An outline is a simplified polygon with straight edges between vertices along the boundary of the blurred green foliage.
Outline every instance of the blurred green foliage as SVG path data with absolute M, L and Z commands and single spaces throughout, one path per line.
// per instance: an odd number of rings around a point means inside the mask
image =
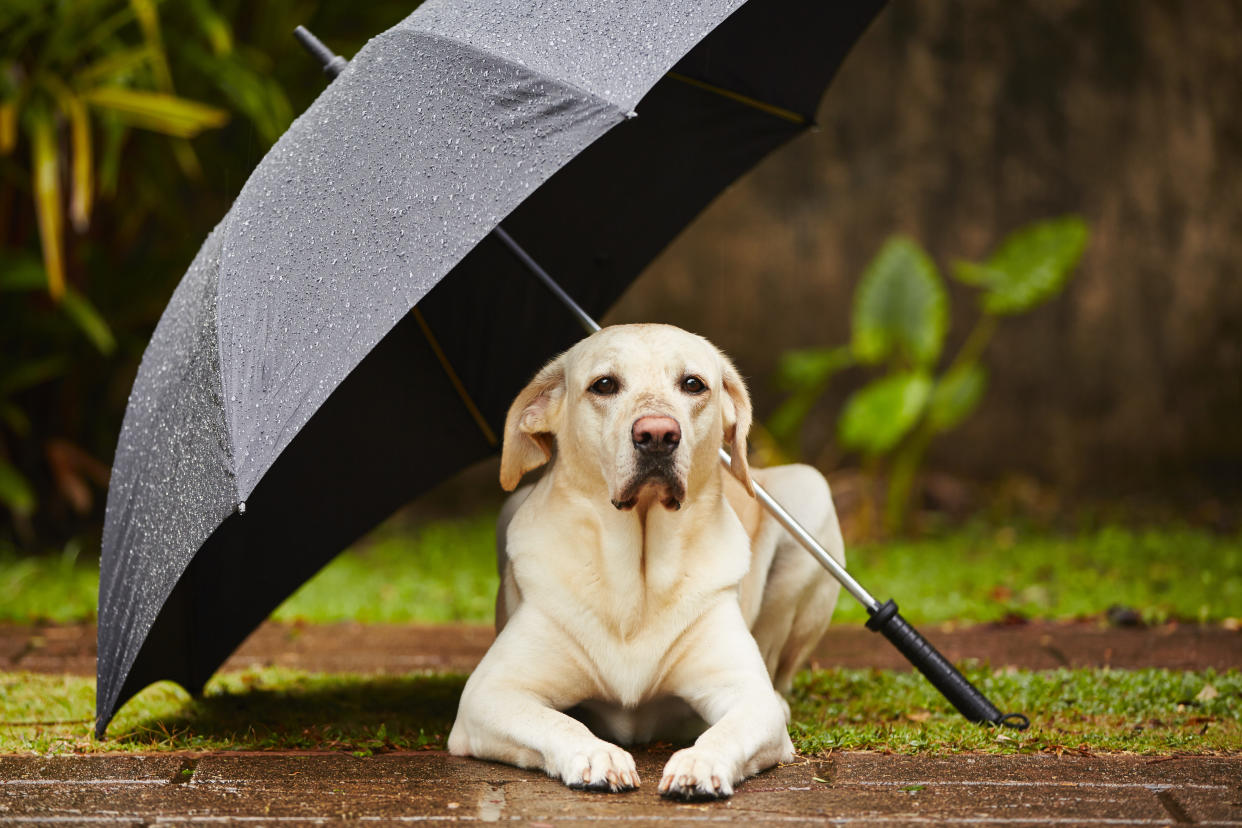
M 980 405 L 988 380 L 982 357 L 1001 317 L 1028 312 L 1060 293 L 1081 257 L 1089 235 L 1085 222 L 1075 215 L 1030 224 L 1010 234 L 984 263 L 957 261 L 951 274 L 960 282 L 978 290 L 979 316 L 976 325 L 945 369 L 937 374 L 949 323 L 949 297 L 935 263 L 916 241 L 903 237 L 890 238 L 866 269 L 854 293 L 851 342 L 847 345 L 792 351 L 783 356 L 777 380 L 790 395 L 765 425 L 786 457 L 799 457 L 798 436 L 812 409 L 839 371 L 859 364 L 882 373 L 848 398 L 838 420 L 838 438 L 844 449 L 859 451 L 873 475 L 886 474 L 888 485 L 883 528 L 892 535 L 904 529 L 911 489 L 931 439 L 960 425 Z
M 950 532 L 915 540 L 895 540 L 852 547 L 847 554 L 849 569 L 861 582 L 901 599 L 904 615 L 915 624 L 957 621 L 986 623 L 1016 617 L 1060 620 L 1102 616 L 1115 604 L 1133 609 L 1144 622 L 1155 624 L 1176 620 L 1211 623 L 1242 617 L 1242 535 L 1225 535 L 1189 528 L 1128 529 L 1109 524 L 1068 534 L 1020 530 L 1010 526 L 975 522 Z M 395 519 L 327 565 L 272 613 L 277 621 L 393 623 L 491 622 L 497 585 L 493 515 L 485 514 L 473 518 L 432 522 L 412 528 Z M 61 556 L 19 557 L 0 548 L 0 623 L 77 622 L 94 619 L 99 561 L 71 543 Z M 843 596 L 834 615 L 834 623 L 862 623 L 868 618 L 861 605 Z
M 321 67 L 301 51 L 290 31 L 305 23 L 341 54 L 352 55 L 366 40 L 411 13 L 417 2 L 332 4 L 303 0 L 178 0 L 8 0 L 0 6 L 0 521 L 0 537 L 30 550 L 98 529 L 111 457 L 138 360 L 169 296 L 206 234 L 220 220 L 256 162 L 325 85 Z

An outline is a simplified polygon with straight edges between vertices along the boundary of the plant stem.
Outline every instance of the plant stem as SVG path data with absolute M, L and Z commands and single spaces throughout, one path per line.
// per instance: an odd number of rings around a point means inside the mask
M 904 530 L 909 507 L 910 494 L 918 471 L 930 442 L 935 433 L 925 412 L 919 423 L 894 455 L 890 468 L 887 497 L 884 513 L 884 529 L 889 536 L 897 535 Z M 955 371 L 978 362 L 995 332 L 997 325 L 997 316 L 985 312 L 981 316 L 945 372 L 940 375 L 939 380 Z
M 925 416 L 915 431 L 896 453 L 890 467 L 887 496 L 884 513 L 884 526 L 886 534 L 891 537 L 900 534 L 904 530 L 909 507 L 909 500 L 916 474 L 933 434 L 928 420 Z
M 948 374 L 966 365 L 977 362 L 981 357 L 996 329 L 998 318 L 995 314 L 983 313 L 977 322 L 944 374 Z

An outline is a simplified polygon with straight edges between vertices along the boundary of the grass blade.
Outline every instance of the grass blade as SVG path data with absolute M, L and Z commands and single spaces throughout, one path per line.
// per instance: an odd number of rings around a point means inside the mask
M 90 105 L 113 113 L 128 124 L 180 138 L 190 138 L 207 129 L 220 127 L 228 121 L 229 113 L 224 110 L 172 95 L 108 86 L 97 88 L 84 93 L 83 98 Z
M 115 338 L 103 317 L 83 295 L 71 288 L 66 291 L 62 301 L 62 306 L 67 314 L 102 354 L 109 355 L 115 350 L 116 344 Z
M 24 292 L 42 289 L 46 285 L 47 277 L 43 266 L 37 257 L 24 251 L 11 249 L 0 249 L 0 292 Z
M 76 73 L 73 80 L 75 87 L 81 89 L 104 85 L 146 64 L 150 58 L 150 48 L 144 45 L 108 54 Z
M 38 224 L 40 232 L 49 293 L 53 299 L 58 301 L 63 297 L 65 290 L 63 251 L 63 231 L 61 206 L 59 161 L 57 157 L 54 125 L 47 110 L 36 110 L 30 117 L 33 162 L 32 179 Z
M 196 21 L 208 39 L 214 54 L 218 56 L 229 55 L 233 50 L 233 39 L 232 32 L 227 22 L 211 5 L 207 0 L 191 0 L 189 6 Z
M 57 78 L 48 76 L 43 81 L 53 93 L 61 110 L 69 122 L 72 153 L 71 180 L 72 186 L 69 210 L 70 218 L 75 230 L 80 233 L 87 230 L 93 198 L 93 158 L 89 117 L 83 101 Z
M 14 98 L 0 103 L 0 155 L 7 155 L 12 152 L 16 145 L 17 135 L 17 103 Z
M 152 0 L 130 0 L 130 7 L 139 23 L 150 51 L 150 61 L 157 85 L 163 92 L 170 93 L 174 91 L 171 74 L 162 42 L 158 13 L 155 4 Z
M 82 233 L 88 228 L 93 199 L 93 162 L 91 134 L 89 120 L 85 106 L 77 96 L 71 96 L 67 114 L 71 129 L 71 142 L 73 154 L 72 171 L 73 186 L 70 204 L 70 218 L 76 231 Z

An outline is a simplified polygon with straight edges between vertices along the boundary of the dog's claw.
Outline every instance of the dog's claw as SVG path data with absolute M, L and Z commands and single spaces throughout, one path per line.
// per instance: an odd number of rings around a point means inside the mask
M 727 768 L 713 756 L 693 748 L 687 748 L 674 754 L 666 765 L 664 774 L 658 787 L 659 793 L 667 798 L 685 801 L 700 801 L 726 798 L 732 795 L 732 777 Z
M 572 757 L 560 775 L 571 789 L 599 792 L 623 792 L 633 790 L 638 787 L 638 778 L 632 756 L 619 748 L 604 743 L 601 749 L 579 753 Z

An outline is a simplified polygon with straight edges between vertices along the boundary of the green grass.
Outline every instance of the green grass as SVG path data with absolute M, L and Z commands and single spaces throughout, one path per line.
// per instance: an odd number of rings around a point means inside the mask
M 98 558 L 90 559 L 79 555 L 79 545 L 75 542 L 68 545 L 59 556 L 33 557 L 19 557 L 0 545 L 0 621 L 23 622 L 38 620 L 66 623 L 94 619 L 99 577 Z
M 931 539 L 866 546 L 846 552 L 850 571 L 881 600 L 891 597 L 899 602 L 904 616 L 916 623 L 962 620 L 987 623 L 1014 614 L 1030 618 L 1060 619 L 1096 615 L 1116 604 L 1138 610 L 1148 624 L 1174 619 L 1209 622 L 1242 615 L 1242 535 L 1227 536 L 1190 528 L 1130 529 L 1108 526 L 1071 536 L 974 527 Z M 839 622 L 866 621 L 866 612 L 858 603 L 844 599 L 834 617 Z
M 967 724 L 918 674 L 868 670 L 829 670 L 801 674 L 794 690 L 792 735 L 799 751 L 810 756 L 841 749 L 891 751 L 901 753 L 975 751 L 1002 753 L 1052 751 L 1123 751 L 1149 754 L 1242 752 L 1242 672 L 1143 670 L 994 671 L 967 664 L 966 675 L 1002 709 L 1024 711 L 1032 716 L 1033 727 L 1025 733 Z M 396 749 L 443 748 L 465 677 L 457 675 L 372 676 L 311 674 L 279 668 L 266 668 L 214 677 L 202 699 L 194 699 L 167 681 L 146 689 L 120 711 L 105 742 L 92 738 L 93 681 L 85 678 L 24 673 L 0 674 L 0 753 L 61 753 L 114 751 L 328 749 L 365 755 Z
M 1096 615 L 1116 603 L 1137 609 L 1149 623 L 1172 618 L 1212 622 L 1242 615 L 1242 535 L 1222 535 L 1190 528 L 1135 530 L 1110 527 L 1067 535 L 974 526 L 926 539 L 864 546 L 849 550 L 849 569 L 877 598 L 896 598 L 907 618 L 916 624 L 952 621 L 988 622 L 1014 613 L 1033 618 L 1067 618 Z M 496 583 L 492 516 L 436 523 L 413 529 L 394 524 L 380 528 L 365 542 L 338 557 L 275 612 L 277 620 L 388 622 L 491 622 Z M 97 565 L 69 553 L 59 558 L 18 558 L 0 551 L 0 621 L 76 621 L 94 618 Z M 840 624 L 863 621 L 864 610 L 847 596 L 842 598 L 836 618 Z
M 273 616 L 280 621 L 330 622 L 352 620 L 368 623 L 435 622 L 492 622 L 498 581 L 494 540 L 495 516 L 488 515 L 466 520 L 431 523 L 412 531 L 384 527 L 367 543 L 339 556 L 277 609 Z

